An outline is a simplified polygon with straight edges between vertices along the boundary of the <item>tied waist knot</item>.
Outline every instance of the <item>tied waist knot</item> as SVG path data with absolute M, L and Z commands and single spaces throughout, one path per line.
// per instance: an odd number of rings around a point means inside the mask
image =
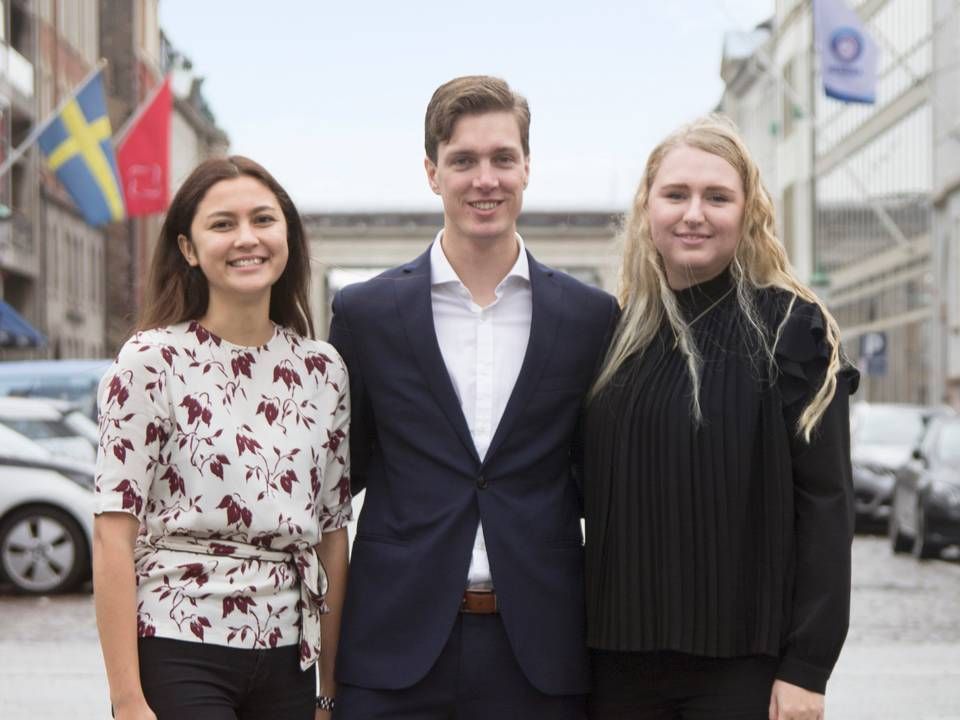
M 146 549 L 156 549 L 214 556 L 288 564 L 294 569 L 299 580 L 300 594 L 300 666 L 305 671 L 319 659 L 321 645 L 319 616 L 330 612 L 325 600 L 328 584 L 327 574 L 313 546 L 306 543 L 295 543 L 282 550 L 273 550 L 246 543 L 216 539 L 192 538 L 180 536 L 167 536 L 151 539 L 140 538 Z

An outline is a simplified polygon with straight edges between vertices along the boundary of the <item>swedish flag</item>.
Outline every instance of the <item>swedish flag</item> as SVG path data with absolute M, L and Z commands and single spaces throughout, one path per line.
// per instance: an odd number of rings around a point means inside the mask
M 102 81 L 102 71 L 96 71 L 65 104 L 37 140 L 48 164 L 69 193 L 87 222 L 95 226 L 125 218 L 125 210 L 111 138 L 112 132 L 107 112 Z

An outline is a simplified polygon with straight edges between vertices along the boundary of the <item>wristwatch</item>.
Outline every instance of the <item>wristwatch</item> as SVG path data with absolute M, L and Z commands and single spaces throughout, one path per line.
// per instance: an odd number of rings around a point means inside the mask
M 322 696 L 322 695 L 317 697 L 317 708 L 324 711 L 333 711 L 335 706 L 335 701 L 334 697 Z

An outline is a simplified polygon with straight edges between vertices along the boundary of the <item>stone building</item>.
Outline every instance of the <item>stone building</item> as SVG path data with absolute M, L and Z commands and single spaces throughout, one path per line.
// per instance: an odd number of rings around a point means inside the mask
M 443 224 L 441 213 L 330 213 L 305 215 L 304 222 L 310 245 L 312 272 L 311 306 L 318 336 L 326 338 L 330 320 L 330 303 L 336 291 L 344 285 L 371 277 L 383 270 L 411 260 L 426 250 Z M 524 212 L 519 219 L 518 228 L 528 248 L 540 262 L 568 273 L 583 281 L 614 292 L 616 287 L 619 255 L 615 239 L 618 216 L 608 212 Z
M 188 172 L 204 158 L 225 153 L 229 145 L 228 137 L 217 125 L 201 91 L 202 79 L 196 76 L 188 59 L 175 49 L 159 27 L 157 0 L 99 0 L 101 20 L 100 37 L 102 54 L 109 60 L 108 76 L 113 105 L 111 114 L 115 129 L 121 129 L 140 105 L 148 99 L 167 74 L 171 75 L 174 103 L 171 125 L 169 182 L 171 197 Z M 148 270 L 162 222 L 162 216 L 158 214 L 134 218 L 108 227 L 106 353 L 111 356 L 130 334 L 143 299 Z
M 934 333 L 936 378 L 942 378 L 941 396 L 955 407 L 960 408 L 960 0 L 933 0 L 933 71 L 931 81 L 931 100 L 933 111 L 933 154 L 934 260 L 936 288 L 938 332 Z
M 43 325 L 43 293 L 41 285 L 41 258 L 40 239 L 34 229 L 38 208 L 38 164 L 36 151 L 32 150 L 22 157 L 0 180 L 0 299 L 35 326 Z M 28 3 L 0 1 L 0 152 L 5 159 L 27 136 L 37 118 L 33 59 L 37 42 Z M 0 351 L 2 353 L 24 355 L 22 351 Z
M 42 271 L 39 282 L 42 330 L 47 334 L 49 346 L 46 353 L 51 357 L 101 357 L 105 352 L 104 332 L 106 299 L 104 265 L 105 231 L 87 224 L 53 174 L 39 162 L 39 201 L 33 229 L 37 238 Z M 41 122 L 50 116 L 95 67 L 99 59 L 99 12 L 96 0 L 78 0 L 68 3 L 51 0 L 35 0 L 22 3 L 28 22 L 33 23 L 35 41 L 36 121 Z
M 932 110 L 934 0 L 849 0 L 880 47 L 876 99 L 873 105 L 846 104 L 824 96 L 814 44 L 811 3 L 805 0 L 777 0 L 775 14 L 751 47 L 743 51 L 742 44 L 728 44 L 723 62 L 726 87 L 720 106 L 738 123 L 750 148 L 761 160 L 764 181 L 776 201 L 781 238 L 799 275 L 822 295 L 839 321 L 846 350 L 865 370 L 859 398 L 873 401 L 936 402 L 942 398 L 938 355 L 934 341 L 937 334 L 936 284 L 932 249 L 934 136 Z M 954 0 L 942 4 L 957 7 Z

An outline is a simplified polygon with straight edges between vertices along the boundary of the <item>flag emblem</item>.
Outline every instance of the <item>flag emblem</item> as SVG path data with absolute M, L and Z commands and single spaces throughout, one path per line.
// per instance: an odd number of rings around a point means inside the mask
M 47 159 L 48 167 L 52 170 L 69 193 L 87 222 L 94 226 L 124 219 L 125 210 L 112 143 L 112 131 L 106 108 L 101 71 L 94 74 L 64 105 L 38 140 L 41 149 Z
M 835 57 L 842 62 L 849 63 L 855 62 L 862 52 L 863 46 L 860 34 L 855 30 L 851 28 L 841 28 L 835 32 L 831 38 L 831 48 Z

